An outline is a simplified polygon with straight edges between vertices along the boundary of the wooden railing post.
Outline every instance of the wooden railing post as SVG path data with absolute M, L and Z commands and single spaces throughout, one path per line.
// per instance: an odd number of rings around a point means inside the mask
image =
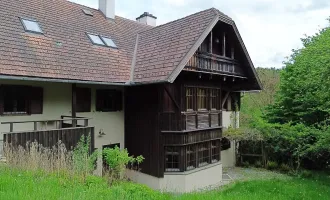
M 37 122 L 34 122 L 34 130 L 37 131 Z
M 13 132 L 13 123 L 10 123 L 10 132 Z
M 87 127 L 88 127 L 88 119 L 84 119 L 84 126 Z

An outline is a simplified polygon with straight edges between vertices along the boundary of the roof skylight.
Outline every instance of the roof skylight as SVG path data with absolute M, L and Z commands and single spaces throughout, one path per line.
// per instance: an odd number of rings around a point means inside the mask
M 97 35 L 89 34 L 88 35 L 93 44 L 100 45 L 104 46 L 105 45 L 101 38 Z
M 116 44 L 114 43 L 112 39 L 105 37 L 101 36 L 102 39 L 106 45 L 110 47 L 117 48 Z
M 98 35 L 87 33 L 87 34 L 89 38 L 92 42 L 93 44 L 97 45 L 110 47 L 115 48 L 117 48 L 117 46 L 114 42 L 113 40 L 108 37 L 106 37 Z
M 90 10 L 84 9 L 81 10 L 83 11 L 85 15 L 92 16 L 93 16 L 93 14 Z
M 23 25 L 25 30 L 30 32 L 39 33 L 43 33 L 37 21 L 35 20 L 21 18 L 21 21 Z

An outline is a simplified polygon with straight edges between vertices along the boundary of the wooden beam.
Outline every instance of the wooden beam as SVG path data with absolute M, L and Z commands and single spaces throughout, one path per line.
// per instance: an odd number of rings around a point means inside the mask
M 75 127 L 77 126 L 77 120 L 75 120 L 76 117 L 76 109 L 77 105 L 76 88 L 76 84 L 72 84 L 72 109 L 71 111 L 72 117 L 74 120 L 72 120 L 72 126 Z
M 213 31 L 211 31 L 210 36 L 210 49 L 209 51 L 212 55 L 213 51 Z
M 223 33 L 223 47 L 222 45 L 223 53 L 224 58 L 226 55 L 226 35 L 227 34 Z
M 179 111 L 181 110 L 179 105 L 172 95 L 169 91 L 166 85 L 164 85 L 165 90 L 166 92 L 169 96 L 171 100 L 172 100 Z
M 226 92 L 224 99 L 222 101 L 222 108 L 223 108 L 229 96 L 230 92 Z
M 231 58 L 234 59 L 235 59 L 235 50 L 233 46 L 232 45 L 231 52 Z

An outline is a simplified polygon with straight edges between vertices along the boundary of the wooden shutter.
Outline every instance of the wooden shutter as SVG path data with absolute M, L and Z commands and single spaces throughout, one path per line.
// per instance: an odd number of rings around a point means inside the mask
M 122 97 L 122 91 L 115 91 L 115 100 L 114 98 L 115 102 L 115 106 L 114 110 L 117 111 L 121 111 L 123 106 L 122 105 L 123 98 Z
M 104 90 L 97 90 L 96 93 L 96 111 L 102 111 L 103 104 L 104 94 Z
M 4 88 L 1 84 L 0 86 L 0 115 L 3 115 L 4 109 L 4 97 L 3 93 L 4 89 L 3 91 Z
M 89 88 L 76 88 L 77 100 L 77 112 L 91 112 L 91 89 Z
M 30 97 L 30 114 L 42 114 L 43 112 L 43 88 L 39 87 L 29 87 Z

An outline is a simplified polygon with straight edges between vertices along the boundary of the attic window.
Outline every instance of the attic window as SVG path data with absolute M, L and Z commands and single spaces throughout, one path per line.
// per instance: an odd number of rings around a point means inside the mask
M 105 37 L 101 37 L 105 44 L 110 47 L 117 48 L 116 44 L 114 43 L 112 39 Z
M 101 38 L 97 35 L 89 34 L 88 35 L 88 36 L 92 42 L 93 44 L 100 45 L 104 46 L 105 45 Z
M 93 16 L 93 13 L 89 10 L 83 9 L 81 10 L 85 13 L 84 14 L 89 16 Z
M 21 18 L 21 21 L 24 27 L 25 31 L 36 33 L 43 33 L 37 21 L 35 20 Z
M 91 40 L 93 44 L 97 45 L 110 47 L 115 48 L 117 48 L 117 46 L 112 39 L 111 39 L 107 37 L 102 36 L 93 34 L 89 34 L 89 33 L 87 34 L 90 39 Z

